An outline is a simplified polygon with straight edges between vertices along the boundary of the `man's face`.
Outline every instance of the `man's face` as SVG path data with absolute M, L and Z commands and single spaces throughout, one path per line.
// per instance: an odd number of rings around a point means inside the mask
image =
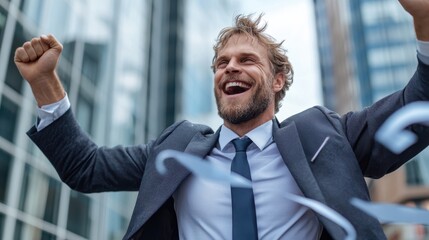
M 219 50 L 218 57 L 215 62 L 215 84 L 214 89 L 219 115 L 226 121 L 233 124 L 245 122 L 255 118 L 266 111 L 268 107 L 273 108 L 274 104 L 273 77 L 271 70 L 266 48 L 260 44 L 257 40 L 245 35 L 235 35 L 230 38 L 225 46 Z

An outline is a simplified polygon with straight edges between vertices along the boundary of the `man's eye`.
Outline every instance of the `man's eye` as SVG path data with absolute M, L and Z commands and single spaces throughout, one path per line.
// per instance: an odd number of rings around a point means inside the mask
M 226 61 L 221 61 L 217 63 L 217 68 L 225 68 L 227 66 L 228 62 Z
M 255 61 L 251 58 L 246 58 L 242 59 L 242 62 L 246 63 L 247 62 L 253 62 Z

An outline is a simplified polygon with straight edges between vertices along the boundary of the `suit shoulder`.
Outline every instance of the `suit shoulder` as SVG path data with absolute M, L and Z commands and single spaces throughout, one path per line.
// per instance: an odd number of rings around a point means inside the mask
M 329 126 L 334 127 L 338 131 L 342 131 L 343 129 L 341 120 L 341 116 L 337 113 L 325 107 L 321 106 L 314 106 L 292 116 L 288 118 L 280 124 L 283 126 L 290 122 L 294 122 L 298 128 L 304 127 L 302 128 L 310 128 L 314 127 L 319 128 L 325 126 Z
M 212 134 L 213 132 L 213 130 L 208 126 L 203 124 L 199 124 L 193 123 L 189 121 L 185 120 L 184 120 L 177 123 L 176 123 L 181 130 L 190 131 L 200 132 L 203 134 Z
M 167 128 L 163 131 L 158 139 L 158 140 L 163 141 L 163 140 L 171 135 L 180 136 L 184 137 L 190 135 L 194 135 L 198 133 L 200 133 L 204 135 L 211 134 L 213 133 L 213 130 L 209 127 L 205 125 L 201 124 L 197 124 L 190 122 L 186 120 L 182 120 L 173 124 Z
M 317 119 L 320 118 L 335 119 L 339 120 L 341 116 L 337 113 L 325 107 L 321 106 L 314 106 L 294 115 L 293 115 L 286 120 L 298 121 L 305 120 L 303 121 L 311 120 L 315 118 Z

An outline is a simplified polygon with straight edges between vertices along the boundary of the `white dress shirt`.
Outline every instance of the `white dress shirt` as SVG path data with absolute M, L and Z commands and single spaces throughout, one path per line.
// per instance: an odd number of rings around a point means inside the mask
M 307 208 L 287 199 L 286 194 L 303 195 L 285 164 L 272 137 L 273 122 L 269 121 L 246 134 L 253 142 L 247 149 L 247 154 L 251 175 L 256 209 L 258 232 L 258 239 L 318 239 L 322 228 L 315 214 Z M 215 183 L 190 175 L 180 186 L 173 196 L 175 200 L 175 206 L 178 222 L 180 239 L 232 239 L 232 217 L 230 185 L 226 184 Z M 227 172 L 230 172 L 231 162 L 235 154 L 235 149 L 231 141 L 239 136 L 226 127 L 222 126 L 217 146 L 211 151 L 206 160 Z

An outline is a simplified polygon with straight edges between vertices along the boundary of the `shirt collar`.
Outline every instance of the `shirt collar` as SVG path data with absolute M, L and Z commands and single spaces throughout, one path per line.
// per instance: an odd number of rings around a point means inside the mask
M 274 121 L 270 120 L 247 133 L 245 136 L 249 137 L 256 146 L 261 150 L 262 150 L 270 144 L 273 140 L 272 134 L 273 122 Z M 219 146 L 221 151 L 223 151 L 227 144 L 231 142 L 234 138 L 235 139 L 240 137 L 230 129 L 224 125 L 222 125 L 221 128 L 219 135 Z

